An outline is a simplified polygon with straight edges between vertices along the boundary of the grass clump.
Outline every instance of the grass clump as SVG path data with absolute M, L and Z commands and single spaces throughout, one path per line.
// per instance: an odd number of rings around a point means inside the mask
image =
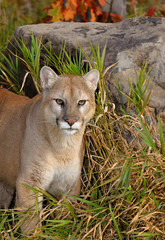
M 114 104 L 109 99 L 105 85 L 104 77 L 107 70 L 103 71 L 106 45 L 102 52 L 98 47 L 95 48 L 91 45 L 93 57 L 89 57 L 80 47 L 80 52 L 76 54 L 74 58 L 63 48 L 58 56 L 46 49 L 47 57 L 42 63 L 38 60 L 42 58 L 40 50 L 42 43 L 37 41 L 33 38 L 33 43 L 36 47 L 30 50 L 23 45 L 20 46 L 20 50 L 26 53 L 22 59 L 16 56 L 16 59 L 23 61 L 36 84 L 38 89 L 40 64 L 45 64 L 45 62 L 56 69 L 60 74 L 67 73 L 82 75 L 86 73 L 89 68 L 97 68 L 100 72 L 101 78 L 99 84 L 100 91 L 97 95 L 97 103 L 96 112 L 93 120 L 89 123 L 85 133 L 86 152 L 82 174 L 82 184 L 81 195 L 75 198 L 78 202 L 71 202 L 65 197 L 59 202 L 41 189 L 34 191 L 38 194 L 44 194 L 47 204 L 39 214 L 41 215 L 41 220 L 33 236 L 28 239 L 66 239 L 70 240 L 77 239 L 85 240 L 90 239 L 115 239 L 152 239 L 156 240 L 163 239 L 165 228 L 165 187 L 164 148 L 163 128 L 159 117 L 159 128 L 153 126 L 153 122 L 147 120 L 150 116 L 147 105 L 149 94 L 144 100 L 147 88 L 146 81 L 146 65 L 137 79 L 136 89 L 130 84 L 130 91 L 132 91 L 132 95 L 128 96 L 129 108 L 133 106 L 137 113 L 132 116 L 130 115 L 127 107 L 125 113 L 117 112 Z M 19 228 L 24 220 L 20 216 L 19 209 L 12 209 L 8 210 L 1 210 L 0 215 L 0 235 L 1 239 L 23 239 Z M 7 84 L 20 87 L 12 82 L 12 76 L 8 75 L 7 69 L 2 66 L 5 73 Z M 14 66 L 13 70 L 17 75 L 17 67 L 11 61 L 9 66 Z M 86 65 L 83 69 L 82 53 L 86 58 Z M 32 66 L 29 62 L 33 62 Z

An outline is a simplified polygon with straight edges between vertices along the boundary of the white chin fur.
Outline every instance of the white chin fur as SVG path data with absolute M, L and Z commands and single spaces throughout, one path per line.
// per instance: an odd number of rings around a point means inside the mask
M 66 122 L 61 122 L 63 121 L 59 122 L 59 126 L 62 131 L 66 134 L 68 135 L 72 135 L 76 133 L 81 127 L 81 123 L 80 122 L 76 122 L 72 125 L 71 129 L 68 123 Z
M 62 129 L 63 132 L 67 135 L 71 135 L 75 134 L 78 130 L 79 129 L 74 130 L 76 129 Z

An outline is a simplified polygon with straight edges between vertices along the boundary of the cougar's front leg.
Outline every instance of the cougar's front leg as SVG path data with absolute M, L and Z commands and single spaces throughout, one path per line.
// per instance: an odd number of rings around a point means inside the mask
M 81 175 L 78 180 L 75 185 L 74 185 L 69 193 L 70 195 L 79 196 L 80 195 L 81 185 Z
M 41 209 L 42 207 L 42 200 L 43 198 L 41 194 L 40 193 L 36 193 L 28 187 L 29 184 L 24 180 L 23 179 L 19 179 L 17 182 L 16 187 L 16 205 L 20 210 L 24 212 L 22 215 L 25 219 L 22 225 L 21 224 L 21 229 L 22 233 L 26 236 L 30 235 L 34 230 L 39 222 L 39 215 L 38 208 Z M 34 188 L 36 187 L 34 186 L 33 186 Z M 25 211 L 28 210 L 27 212 Z
M 80 175 L 77 181 L 71 190 L 69 194 L 71 195 L 78 196 L 79 196 L 81 189 L 81 172 Z M 85 148 L 84 141 L 83 139 L 81 146 L 80 153 L 80 169 L 82 170 L 83 165 L 83 161 L 85 152 Z
M 9 207 L 13 197 L 14 193 L 14 187 L 6 184 L 4 182 L 0 182 L 0 208 L 7 208 Z

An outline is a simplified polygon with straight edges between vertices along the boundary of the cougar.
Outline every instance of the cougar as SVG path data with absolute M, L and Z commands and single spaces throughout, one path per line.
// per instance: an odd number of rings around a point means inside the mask
M 5 89 L 0 89 L 0 208 L 9 208 L 15 190 L 16 188 L 16 206 L 23 210 L 35 205 L 36 200 L 33 194 L 32 188 L 40 188 L 54 196 L 56 199 L 60 199 L 62 195 L 68 193 L 77 196 L 80 192 L 80 177 L 84 154 L 84 149 L 83 136 L 86 124 L 93 117 L 95 110 L 95 92 L 99 78 L 99 74 L 98 70 L 91 70 L 83 77 L 75 75 L 62 75 L 58 76 L 51 68 L 44 66 L 40 72 L 40 78 L 42 90 L 42 94 L 39 94 L 31 99 L 27 97 L 18 95 Z M 27 235 L 34 229 L 37 223 L 37 217 L 31 221 L 28 219 L 23 223 L 22 228 L 23 233 Z M 42 202 L 41 195 L 38 202 Z

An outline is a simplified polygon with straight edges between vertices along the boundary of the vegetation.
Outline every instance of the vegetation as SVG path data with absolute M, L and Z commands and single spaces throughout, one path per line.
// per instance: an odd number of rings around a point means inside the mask
M 89 22 L 89 21 L 93 22 L 97 21 L 102 22 L 111 22 L 113 23 L 121 21 L 123 17 L 116 13 L 112 12 L 112 1 L 98 0 L 66 0 L 68 1 L 62 0 L 54 0 L 48 7 L 44 9 L 47 14 L 43 21 L 47 22 L 66 21 L 80 21 Z M 152 17 L 155 16 L 161 16 L 161 17 L 165 16 L 165 5 L 159 0 L 158 1 L 152 0 L 131 0 L 127 2 L 128 15 L 144 15 Z M 106 3 L 109 3 L 109 8 L 109 12 L 105 12 L 103 8 Z M 106 9 L 107 7 L 108 5 L 106 5 Z
M 93 59 L 89 57 L 80 46 L 80 53 L 73 59 L 65 50 L 65 46 L 62 47 L 61 52 L 58 56 L 46 49 L 47 53 L 47 58 L 43 59 L 40 50 L 42 43 L 37 41 L 32 35 L 32 45 L 31 49 L 27 49 L 25 44 L 22 42 L 19 49 L 22 53 L 23 58 L 14 57 L 17 59 L 15 63 L 8 59 L 12 72 L 8 71 L 2 61 L 6 57 L 1 53 L 1 76 L 8 86 L 12 87 L 14 91 L 23 94 L 23 86 L 20 86 L 17 80 L 18 60 L 23 61 L 32 77 L 36 87 L 37 91 L 40 91 L 39 80 L 40 60 L 42 59 L 44 63 L 56 68 L 61 73 L 74 73 L 80 75 L 85 74 L 89 68 L 97 68 L 100 72 L 101 78 L 99 84 L 99 91 L 96 97 L 97 104 L 95 116 L 88 126 L 85 133 L 86 154 L 82 174 L 82 184 L 81 195 L 75 198 L 78 202 L 71 202 L 64 196 L 62 200 L 58 202 L 52 196 L 40 189 L 33 189 L 36 194 L 44 194 L 47 203 L 40 214 L 41 216 L 42 227 L 36 228 L 35 234 L 27 239 L 64 239 L 73 240 L 84 239 L 115 240 L 119 239 L 158 240 L 165 238 L 165 169 L 164 165 L 165 155 L 164 139 L 162 123 L 160 117 L 156 122 L 147 106 L 147 104 L 150 94 L 146 95 L 148 73 L 146 72 L 147 66 L 146 64 L 137 78 L 137 82 L 134 87 L 130 84 L 130 94 L 127 98 L 129 103 L 119 112 L 116 109 L 114 103 L 112 103 L 107 94 L 104 79 L 105 74 L 108 69 L 104 69 L 104 59 L 106 52 L 106 46 L 101 53 L 99 46 L 95 48 L 90 44 L 93 55 Z M 0 210 L 0 239 L 24 239 L 21 234 L 20 227 L 24 219 L 20 217 L 20 213 L 19 209 L 11 209 L 7 210 Z M 9 31 L 6 29 L 5 35 L 0 40 L 3 45 L 3 50 L 6 44 L 5 39 L 9 38 L 16 25 L 13 25 Z M 82 51 L 86 57 L 86 63 L 82 61 Z M 130 109 L 135 109 L 134 114 L 129 115 Z M 38 204 L 36 201 L 36 209 L 38 212 Z M 27 214 L 31 210 L 27 209 Z
M 74 2 L 81 2 L 83 1 L 69 0 L 65 1 L 61 0 L 40 0 L 39 2 L 34 0 L 1 0 L 0 5 L 0 13 L 1 17 L 0 22 L 0 28 L 1 32 L 0 37 L 0 53 L 7 46 L 8 40 L 10 40 L 14 31 L 18 26 L 28 24 L 42 22 L 47 22 L 63 20 L 68 21 L 74 21 L 78 10 L 77 11 L 75 7 Z M 165 4 L 160 0 L 127 0 L 127 17 L 142 16 L 165 16 Z M 87 1 L 90 8 L 92 18 L 89 21 L 94 21 L 99 20 L 97 16 L 101 15 L 101 21 L 106 22 L 111 20 L 113 22 L 120 21 L 122 20 L 121 16 L 111 14 L 110 19 L 105 13 L 101 11 L 101 6 L 105 5 L 105 0 L 98 0 L 97 7 L 94 0 L 86 0 L 83 8 L 79 9 L 79 12 L 82 16 L 82 20 L 85 21 L 89 20 L 84 17 L 87 11 L 86 3 Z M 65 10 L 67 13 L 61 10 L 63 2 L 71 4 L 67 9 L 65 5 Z M 56 15 L 57 11 L 60 11 L 61 19 Z M 69 14 L 69 19 L 65 19 L 64 15 L 68 16 Z M 60 10 L 57 9 L 60 8 Z

